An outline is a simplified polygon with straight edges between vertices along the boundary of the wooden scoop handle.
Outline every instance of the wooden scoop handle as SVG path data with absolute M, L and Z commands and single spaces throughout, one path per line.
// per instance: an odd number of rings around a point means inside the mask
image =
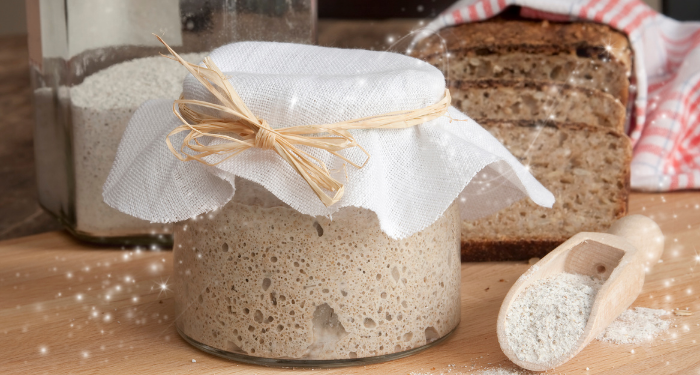
M 664 245 L 664 237 L 662 232 L 658 225 L 651 219 L 642 215 L 631 215 L 622 218 L 614 222 L 609 229 L 608 233 L 621 237 L 628 241 L 636 248 L 640 255 L 639 260 L 644 263 L 650 268 L 657 263 L 663 253 Z

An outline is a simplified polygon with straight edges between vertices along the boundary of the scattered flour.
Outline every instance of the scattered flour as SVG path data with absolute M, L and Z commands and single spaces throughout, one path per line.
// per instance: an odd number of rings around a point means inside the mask
M 470 370 L 454 372 L 453 369 L 449 369 L 446 371 L 442 371 L 438 373 L 426 372 L 411 372 L 410 375 L 475 375 L 524 375 L 525 373 L 516 370 L 510 369 L 499 368 L 493 367 L 495 368 L 485 368 L 476 370 L 470 369 Z
M 476 375 L 520 375 L 521 373 L 517 371 L 507 369 L 497 368 L 492 368 L 490 369 L 486 369 L 471 373 L 471 374 Z
M 89 76 L 80 84 L 70 89 L 73 128 L 76 207 L 77 229 L 90 235 L 110 237 L 117 236 L 144 235 L 155 233 L 170 232 L 170 226 L 152 224 L 117 211 L 104 203 L 102 197 L 102 188 L 111 168 L 123 133 L 132 115 L 141 104 L 147 100 L 160 98 L 177 99 L 182 91 L 182 83 L 188 72 L 180 64 L 160 56 L 137 59 L 117 64 Z M 206 54 L 186 54 L 182 56 L 186 61 L 199 62 Z
M 670 311 L 640 307 L 628 310 L 621 314 L 598 338 L 598 340 L 619 344 L 637 344 L 652 340 L 655 337 L 669 329 L 671 321 L 662 317 L 670 315 Z
M 509 344 L 518 359 L 537 364 L 549 364 L 564 356 L 575 346 L 585 327 L 596 295 L 602 284 L 601 280 L 578 274 L 561 273 L 538 281 L 523 291 L 513 303 L 506 317 L 505 332 Z

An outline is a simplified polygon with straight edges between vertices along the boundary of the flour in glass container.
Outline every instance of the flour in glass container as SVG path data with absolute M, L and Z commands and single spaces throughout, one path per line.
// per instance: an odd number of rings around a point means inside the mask
M 137 59 L 117 64 L 89 76 L 80 84 L 70 89 L 73 130 L 73 151 L 74 159 L 77 230 L 96 236 L 123 236 L 170 232 L 170 226 L 149 223 L 113 209 L 103 202 L 102 189 L 112 166 L 123 133 L 132 115 L 143 102 L 152 99 L 177 99 L 182 91 L 182 83 L 188 72 L 180 64 L 160 56 Z M 207 54 L 185 54 L 181 56 L 189 62 L 198 63 Z
M 505 332 L 509 345 L 514 351 L 517 358 L 531 363 L 547 365 L 558 360 L 569 353 L 576 345 L 586 326 L 596 295 L 603 283 L 601 280 L 578 274 L 562 273 L 537 281 L 527 288 L 516 298 L 506 316 Z

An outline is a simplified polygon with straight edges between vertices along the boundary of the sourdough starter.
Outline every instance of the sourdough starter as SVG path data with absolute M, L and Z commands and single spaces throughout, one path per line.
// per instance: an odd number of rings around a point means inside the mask
M 217 213 L 206 215 L 178 224 L 175 229 L 174 270 L 178 328 L 184 335 L 206 345 L 229 352 L 258 357 L 315 360 L 360 358 L 396 353 L 425 345 L 450 333 L 458 324 L 460 317 L 460 218 L 457 206 L 453 204 L 433 225 L 403 240 L 392 240 L 382 232 L 375 212 L 353 207 L 343 208 L 330 219 L 303 215 L 280 202 L 251 204 L 256 200 L 247 196 L 237 184 L 236 198 Z

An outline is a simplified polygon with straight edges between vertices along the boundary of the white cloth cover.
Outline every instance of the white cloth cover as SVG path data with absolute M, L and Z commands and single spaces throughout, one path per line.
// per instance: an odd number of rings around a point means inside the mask
M 347 165 L 348 178 L 343 198 L 332 207 L 325 207 L 304 180 L 277 154 L 270 150 L 250 149 L 216 166 L 207 166 L 195 161 L 183 162 L 170 153 L 165 143 L 166 134 L 182 123 L 172 112 L 173 100 L 153 100 L 145 103 L 135 112 L 122 139 L 117 156 L 103 192 L 105 202 L 116 209 L 139 218 L 162 223 L 179 221 L 220 208 L 233 198 L 235 191 L 235 175 L 259 183 L 280 199 L 301 213 L 316 216 L 330 216 L 342 207 L 353 206 L 369 209 L 377 214 L 383 231 L 392 238 L 404 238 L 429 226 L 459 197 L 464 219 L 474 219 L 488 215 L 526 196 L 539 205 L 551 207 L 555 199 L 493 136 L 452 106 L 448 115 L 409 129 L 393 130 L 356 130 L 351 132 L 372 157 L 362 170 Z M 421 108 L 438 102 L 444 95 L 445 83 L 442 73 L 431 65 L 413 58 L 393 53 L 264 42 L 240 42 L 217 48 L 209 57 L 227 75 L 242 99 L 256 116 L 266 120 L 272 128 L 337 122 L 395 111 Z M 186 99 L 212 100 L 211 94 L 190 75 L 185 79 L 183 92 Z M 324 161 L 330 170 L 342 169 L 344 162 L 322 150 L 303 148 L 308 152 Z M 365 156 L 358 148 L 342 151 L 350 159 L 361 164 Z M 185 133 L 171 139 L 178 149 Z

